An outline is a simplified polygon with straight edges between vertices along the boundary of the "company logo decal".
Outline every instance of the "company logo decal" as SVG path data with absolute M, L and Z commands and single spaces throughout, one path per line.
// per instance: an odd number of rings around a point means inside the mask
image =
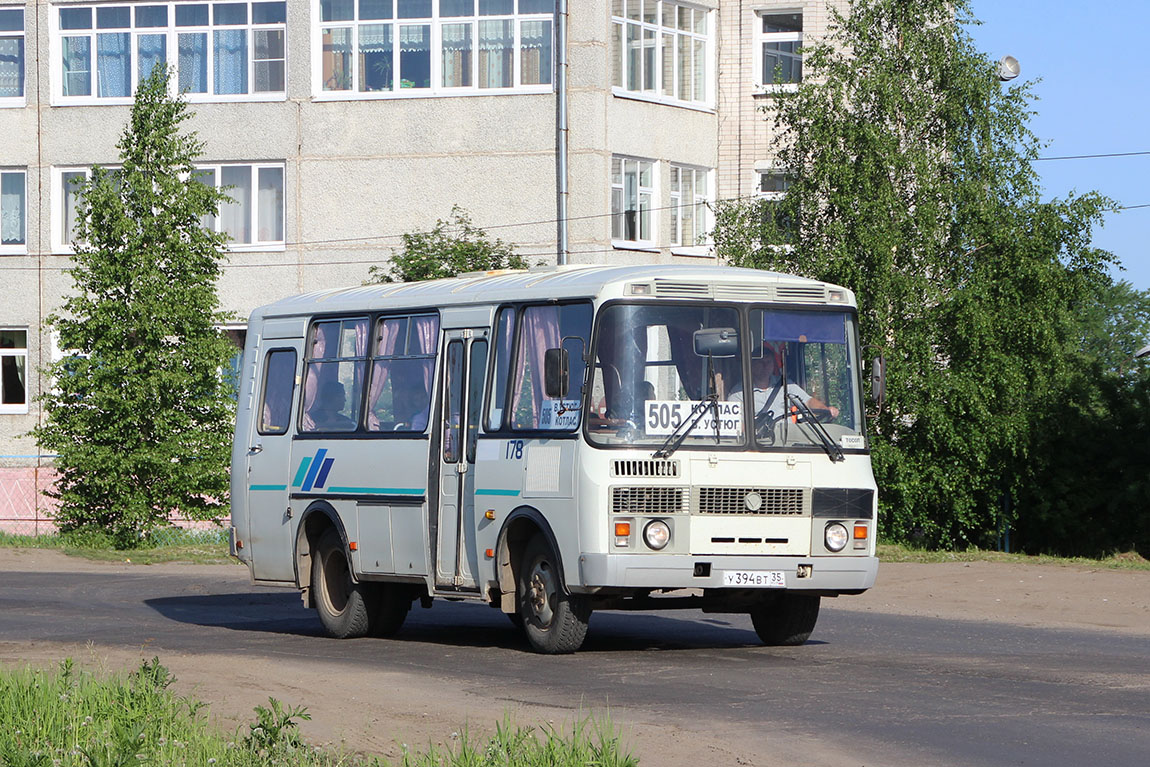
M 310 492 L 313 488 L 322 489 L 325 485 L 335 459 L 326 457 L 328 449 L 319 449 L 314 456 L 306 456 L 302 458 L 292 484 L 292 488 L 299 488 L 304 492 Z

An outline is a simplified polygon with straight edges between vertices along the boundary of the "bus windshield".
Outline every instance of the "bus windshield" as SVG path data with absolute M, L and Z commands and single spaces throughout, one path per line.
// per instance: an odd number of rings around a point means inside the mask
M 761 449 L 784 448 L 865 449 L 853 314 L 841 310 L 754 308 L 746 315 L 731 307 L 672 304 L 613 304 L 603 309 L 597 334 L 587 425 L 589 439 L 597 445 L 641 445 L 663 450 L 668 443 L 681 447 L 746 446 L 750 435 Z M 744 370 L 750 370 L 751 384 L 745 385 Z

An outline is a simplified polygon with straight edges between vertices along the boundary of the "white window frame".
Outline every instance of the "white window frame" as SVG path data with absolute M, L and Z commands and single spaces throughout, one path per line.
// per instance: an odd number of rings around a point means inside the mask
M 612 246 L 622 249 L 656 249 L 656 237 L 659 230 L 658 203 L 659 178 L 658 173 L 659 164 L 656 160 L 620 155 L 611 155 L 610 177 Z M 635 176 L 635 195 L 638 207 L 636 211 L 636 239 L 615 236 L 616 216 L 626 216 L 627 177 L 632 168 Z M 642 199 L 645 194 L 648 200 L 647 211 L 649 216 L 648 237 L 642 238 L 642 217 L 643 209 Z M 650 183 L 645 186 L 641 185 L 644 165 L 649 167 Z M 619 180 L 615 179 L 615 162 L 621 162 Z M 623 206 L 620 210 L 616 210 L 616 198 Z M 625 236 L 626 222 L 624 218 L 622 225 Z
M 19 214 L 21 218 L 20 223 L 23 234 L 23 243 L 5 244 L 0 239 L 0 255 L 24 254 L 28 252 L 27 246 L 28 238 L 28 199 L 27 176 L 26 168 L 16 168 L 0 167 L 0 177 L 17 175 L 21 178 L 21 182 L 24 190 L 23 204 Z M 2 219 L 12 214 L 3 207 L 3 198 L 0 194 L 0 232 L 3 228 Z
M 781 201 L 786 195 L 787 191 L 793 183 L 794 174 L 789 172 L 785 168 L 767 167 L 756 168 L 755 196 L 760 199 L 772 202 Z M 781 177 L 783 181 L 783 190 L 762 191 L 762 184 L 765 176 L 774 176 Z M 776 252 L 793 252 L 795 247 L 793 244 L 785 243 L 765 246 Z
M 769 43 L 796 42 L 801 43 L 803 39 L 803 32 L 782 32 L 768 33 L 764 31 L 764 18 L 768 16 L 798 15 L 805 29 L 806 21 L 801 7 L 759 8 L 755 13 L 754 42 L 753 48 L 754 56 L 754 70 L 755 86 L 765 92 L 787 92 L 797 90 L 800 80 L 796 82 L 777 83 L 764 77 L 764 46 Z
M 189 92 L 183 95 L 189 103 L 286 101 L 287 76 L 290 68 L 286 22 L 255 24 L 252 20 L 252 5 L 277 0 L 236 0 L 192 2 L 149 2 L 145 0 L 134 0 L 130 2 L 97 5 L 83 4 L 50 5 L 50 26 L 49 53 L 51 64 L 51 105 L 98 105 L 131 104 L 139 82 L 138 38 L 145 35 L 165 35 L 165 62 L 176 69 L 170 83 L 171 96 L 179 96 L 179 38 L 181 34 L 203 34 L 207 35 L 206 62 L 207 93 Z M 132 96 L 100 97 L 97 76 L 97 37 L 101 30 L 96 29 L 96 8 L 129 8 L 132 27 L 106 31 L 129 34 L 131 42 L 129 78 Z M 215 48 L 212 35 L 216 31 L 233 31 L 244 30 L 246 38 L 246 73 L 248 92 L 241 94 L 217 94 L 213 92 L 215 80 Z M 261 31 L 282 32 L 284 40 L 284 90 L 255 92 L 255 33 Z M 63 38 L 89 37 L 90 95 L 64 96 Z M 247 24 L 213 26 L 212 5 L 243 3 L 247 6 Z M 136 8 L 157 5 L 168 7 L 167 24 L 161 27 L 135 27 Z M 176 8 L 190 5 L 208 5 L 208 25 L 176 26 Z M 92 27 L 84 30 L 61 30 L 61 10 L 92 9 Z
M 253 241 L 248 243 L 228 242 L 228 250 L 232 252 L 256 251 L 261 252 L 284 251 L 286 244 L 287 217 L 286 212 L 287 185 L 286 162 L 229 162 L 196 163 L 197 170 L 214 171 L 215 187 L 220 187 L 221 169 L 225 167 L 245 167 L 250 168 L 252 197 L 248 220 L 249 230 L 253 235 Z M 259 224 L 259 171 L 264 169 L 279 170 L 282 178 L 280 218 L 283 229 L 281 238 L 274 240 L 258 240 Z M 83 173 L 86 179 L 91 177 L 92 166 L 61 166 L 52 168 L 52 190 L 51 195 L 52 217 L 52 253 L 70 254 L 75 252 L 73 247 L 64 230 L 64 190 L 63 181 L 65 173 Z M 219 231 L 219 217 L 215 217 L 212 230 Z M 116 170 L 118 166 L 101 166 L 108 170 Z
M 359 2 L 353 3 L 353 19 L 347 20 L 321 21 L 321 3 L 317 0 L 311 3 L 311 33 L 312 97 L 318 101 L 358 100 L 553 93 L 555 78 L 555 10 L 544 13 L 519 13 L 519 0 L 514 0 L 514 13 L 495 15 L 478 15 L 478 0 L 473 14 L 468 16 L 440 16 L 440 0 L 431 0 L 432 16 L 420 18 L 397 18 L 394 6 L 391 19 L 359 19 Z M 430 26 L 430 86 L 425 88 L 394 88 L 390 90 L 359 91 L 359 42 L 361 26 L 390 25 L 391 33 L 393 82 L 400 82 L 400 26 Z M 513 65 L 512 86 L 479 88 L 479 23 L 485 21 L 511 21 L 513 29 Z M 471 47 L 470 86 L 447 86 L 443 84 L 444 25 L 470 24 Z M 347 29 L 351 31 L 351 68 L 349 89 L 324 90 L 323 33 L 325 29 Z M 550 65 L 547 83 L 523 84 L 524 24 L 547 21 L 549 32 Z
M 715 105 L 715 10 L 675 0 L 612 0 L 610 59 L 612 91 L 615 96 L 644 100 L 713 112 Z M 702 95 L 692 92 L 692 98 L 680 98 L 681 86 L 679 81 L 682 38 L 687 41 L 693 57 L 697 54 L 697 43 L 702 43 Z M 653 48 L 653 77 L 648 77 L 646 69 L 641 69 L 639 88 L 631 88 L 628 82 L 628 32 L 637 33 L 642 47 L 646 48 L 645 40 L 651 39 Z M 673 60 L 669 68 L 672 82 L 666 83 L 663 76 L 668 69 L 664 62 L 668 40 Z M 690 29 L 680 29 L 679 18 L 684 11 L 691 16 Z M 645 15 L 643 10 L 654 8 L 654 13 Z
M 31 371 L 29 365 L 29 346 L 31 334 L 30 328 L 26 326 L 0 326 L 0 331 L 21 332 L 25 333 L 25 345 L 21 348 L 11 348 L 0 346 L 0 359 L 24 357 L 24 402 L 20 404 L 4 403 L 0 400 L 0 414 L 25 414 L 29 412 L 29 407 L 31 383 Z
M 673 253 L 677 255 L 700 256 L 712 256 L 710 247 L 713 221 L 710 204 L 714 198 L 714 169 L 671 162 L 669 176 L 670 189 L 668 206 L 671 230 L 670 241 Z M 695 237 L 693 242 L 683 242 L 683 229 L 684 213 L 691 210 L 695 224 Z M 691 174 L 693 192 L 690 200 L 684 200 L 682 180 L 684 174 Z M 676 178 L 680 183 L 676 189 Z
M 0 31 L 0 40 L 19 40 L 21 49 L 22 68 L 20 75 L 20 94 L 16 96 L 0 96 L 0 108 L 17 107 L 26 107 L 28 56 L 26 40 L 27 14 L 24 6 L 0 5 L 0 11 L 6 12 L 17 12 L 21 14 L 21 26 L 19 30 Z

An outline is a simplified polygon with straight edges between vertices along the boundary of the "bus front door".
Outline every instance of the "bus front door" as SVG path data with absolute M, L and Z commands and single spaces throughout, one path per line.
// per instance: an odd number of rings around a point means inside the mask
M 440 414 L 439 500 L 436 529 L 433 536 L 436 546 L 436 588 L 450 590 L 475 591 L 478 560 L 473 538 L 476 527 L 474 497 L 476 437 L 481 415 L 488 352 L 487 329 L 445 330 L 446 350 Z

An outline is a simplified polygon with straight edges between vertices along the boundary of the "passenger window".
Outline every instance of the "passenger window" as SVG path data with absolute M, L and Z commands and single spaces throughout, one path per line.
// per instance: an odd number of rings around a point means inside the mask
M 365 317 L 318 322 L 313 325 L 308 352 L 301 432 L 347 432 L 356 431 L 364 386 L 369 322 Z
M 489 402 L 486 423 L 486 431 L 498 431 L 502 428 L 503 412 L 507 397 L 507 382 L 509 378 L 512 334 L 515 320 L 515 308 L 505 307 L 499 311 L 495 329 L 496 342 L 491 387 L 491 396 Z
M 443 417 L 444 421 L 443 436 L 443 462 L 448 463 L 457 463 L 460 455 L 460 427 L 463 386 L 462 376 L 463 370 L 463 345 L 461 341 L 453 341 L 448 345 L 446 361 L 447 371 L 445 385 L 447 389 L 448 397 Z
M 431 393 L 439 331 L 439 319 L 437 315 L 417 315 L 417 316 L 384 318 L 378 321 L 372 358 L 367 413 L 367 430 L 374 432 L 424 432 L 428 424 L 431 407 Z
M 296 366 L 296 352 L 292 350 L 275 350 L 268 353 L 265 359 L 265 366 L 263 390 L 258 431 L 261 435 L 270 435 L 283 434 L 287 431 L 290 420 L 294 389 Z
M 483 389 L 486 379 L 486 366 L 488 346 L 488 342 L 480 340 L 473 342 L 470 349 L 469 386 L 467 404 L 467 460 L 470 464 L 475 462 L 476 442 L 482 407 Z
M 518 335 L 517 357 L 512 384 L 512 400 L 511 419 L 513 429 L 569 431 L 578 428 L 585 369 L 584 356 L 587 348 L 591 321 L 590 304 L 581 304 L 533 306 L 524 309 Z M 543 362 L 546 350 L 561 347 L 568 351 L 570 388 L 567 396 L 561 399 L 551 399 L 545 395 L 543 387 Z

